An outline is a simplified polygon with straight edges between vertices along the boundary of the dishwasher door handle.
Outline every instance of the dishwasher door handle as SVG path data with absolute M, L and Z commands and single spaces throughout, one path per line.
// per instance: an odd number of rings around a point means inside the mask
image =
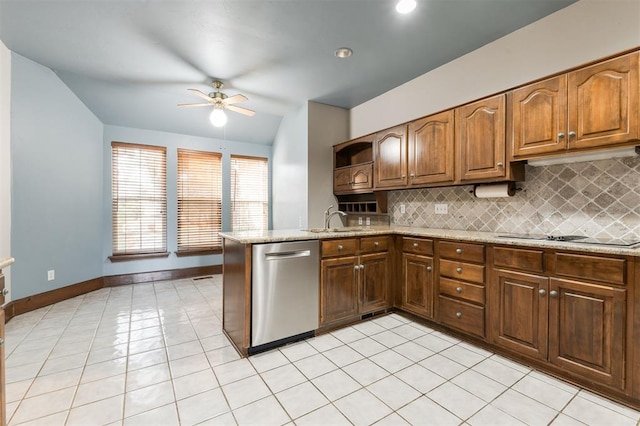
M 298 251 L 279 252 L 269 253 L 265 253 L 265 260 L 278 260 L 303 257 L 308 257 L 312 254 L 310 250 L 300 250 Z

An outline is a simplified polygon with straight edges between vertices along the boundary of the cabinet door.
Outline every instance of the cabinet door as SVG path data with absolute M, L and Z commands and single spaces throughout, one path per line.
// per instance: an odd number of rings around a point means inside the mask
M 631 54 L 620 57 L 573 72 L 568 75 L 569 149 L 576 149 L 601 146 L 619 143 L 638 138 L 639 103 L 640 99 L 638 60 L 640 53 L 636 52 Z
M 334 170 L 334 193 L 345 192 L 349 192 L 351 189 L 351 168 L 343 168 Z
M 578 374 L 585 378 L 620 389 L 624 389 L 624 374 L 623 369 L 625 356 L 624 343 L 626 314 L 625 309 L 626 291 L 622 289 L 580 282 L 551 278 L 550 283 L 549 328 L 549 360 L 564 369 Z
M 377 133 L 374 145 L 375 151 L 375 180 L 374 184 L 376 188 L 402 187 L 407 185 L 407 159 L 406 126 L 403 125 Z
M 535 155 L 561 151 L 565 150 L 567 146 L 567 79 L 566 74 L 514 90 L 510 95 L 510 102 L 512 110 L 512 158 L 520 159 Z
M 402 258 L 402 307 L 407 310 L 426 318 L 433 318 L 434 292 L 434 283 L 433 258 L 409 253 L 403 253 Z
M 388 251 L 381 253 L 362 255 L 360 259 L 360 265 L 363 267 L 360 271 L 361 279 L 360 314 L 371 312 L 389 307 L 390 295 L 389 276 L 390 272 Z
M 363 165 L 350 167 L 351 190 L 358 191 L 356 190 L 373 189 L 373 163 Z
M 420 119 L 410 123 L 408 127 L 409 165 L 409 185 L 423 185 L 433 183 L 454 182 L 454 111 L 450 110 L 442 113 Z
M 506 176 L 505 133 L 505 95 L 499 95 L 494 97 L 475 102 L 456 109 L 457 137 L 459 152 L 459 179 L 464 181 L 504 177 Z
M 321 326 L 329 324 L 336 321 L 345 320 L 358 315 L 357 268 L 357 257 L 353 256 L 338 258 L 321 260 L 321 315 L 320 322 Z
M 497 345 L 514 350 L 521 354 L 540 359 L 547 360 L 548 312 L 548 278 L 535 275 L 498 270 L 495 273 L 496 280 L 489 287 L 488 303 L 491 312 L 490 325 L 491 340 Z

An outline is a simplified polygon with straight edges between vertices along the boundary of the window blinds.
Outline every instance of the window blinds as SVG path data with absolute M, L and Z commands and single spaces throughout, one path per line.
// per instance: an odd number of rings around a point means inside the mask
M 268 229 L 268 163 L 267 158 L 239 156 L 231 155 L 231 229 L 235 231 L 258 230 L 264 231 Z
M 183 253 L 221 249 L 221 239 L 218 234 L 221 230 L 221 199 L 222 195 L 221 172 L 221 153 L 216 153 L 178 149 L 178 168 L 177 187 L 178 209 L 178 253 Z
M 114 256 L 125 255 L 162 253 L 167 251 L 166 240 L 166 147 L 112 142 L 112 243 Z

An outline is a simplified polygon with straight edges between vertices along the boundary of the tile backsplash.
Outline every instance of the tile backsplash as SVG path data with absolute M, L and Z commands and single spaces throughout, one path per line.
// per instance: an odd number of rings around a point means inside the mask
M 526 165 L 526 181 L 517 184 L 520 189 L 514 197 L 476 199 L 473 194 L 473 186 L 467 186 L 391 191 L 388 196 L 389 210 L 392 224 L 436 228 L 512 233 L 558 234 L 578 234 L 601 238 L 640 238 L 640 156 L 537 167 Z M 434 209 L 437 203 L 448 203 L 448 214 L 443 215 L 435 214 Z M 405 213 L 401 214 L 401 204 L 405 205 Z

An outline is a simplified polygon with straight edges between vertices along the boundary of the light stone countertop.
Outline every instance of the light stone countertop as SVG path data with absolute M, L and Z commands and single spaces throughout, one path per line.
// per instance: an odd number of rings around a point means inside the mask
M 6 257 L 8 258 L 0 258 L 0 270 L 5 268 L 11 265 L 15 262 L 15 259 L 11 257 Z
M 255 244 L 307 240 L 316 240 L 389 234 L 444 239 L 460 241 L 488 243 L 513 246 L 560 249 L 592 253 L 635 256 L 640 258 L 640 246 L 632 248 L 559 241 L 535 240 L 511 238 L 499 238 L 505 233 L 499 233 L 472 231 L 428 228 L 392 225 L 390 226 L 354 227 L 345 228 L 349 231 L 319 232 L 310 232 L 303 230 L 273 230 L 262 232 L 253 231 L 237 232 L 226 232 L 220 233 L 221 237 L 243 244 Z

